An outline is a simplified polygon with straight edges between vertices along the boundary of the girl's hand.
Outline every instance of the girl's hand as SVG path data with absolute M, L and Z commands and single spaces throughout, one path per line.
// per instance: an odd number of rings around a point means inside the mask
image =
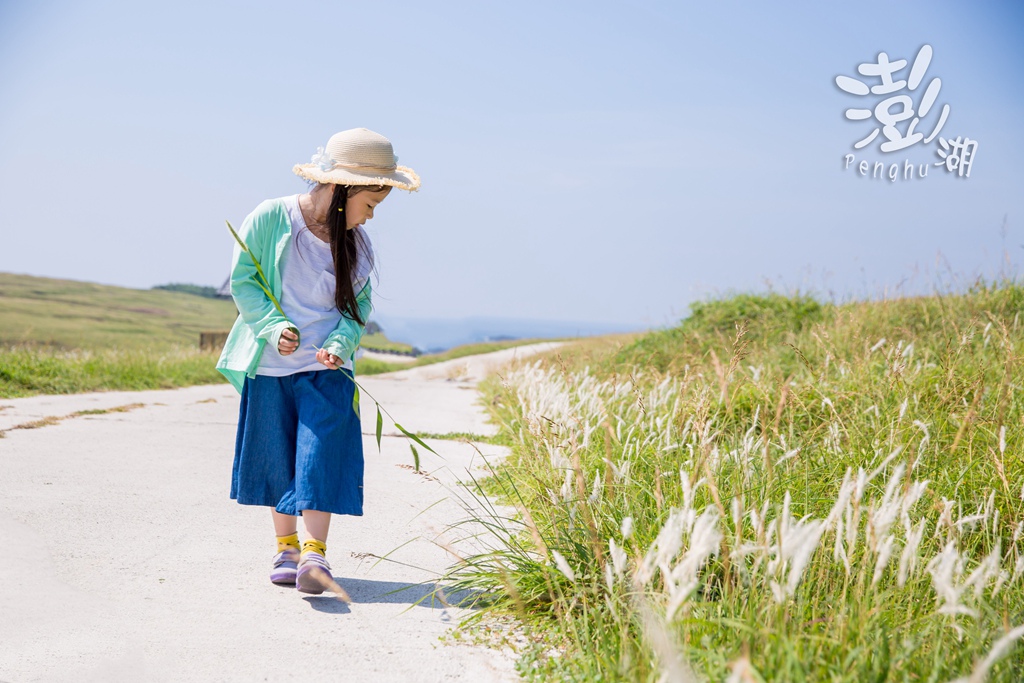
M 282 332 L 277 348 L 280 355 L 285 356 L 292 354 L 297 349 L 299 341 L 297 336 L 289 329 L 287 329 Z
M 340 358 L 328 352 L 321 348 L 317 352 L 316 357 L 317 361 L 324 365 L 328 368 L 334 370 L 340 368 L 343 362 Z

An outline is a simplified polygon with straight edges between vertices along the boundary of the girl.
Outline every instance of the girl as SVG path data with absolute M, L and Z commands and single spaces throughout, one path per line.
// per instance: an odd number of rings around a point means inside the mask
M 278 546 L 270 576 L 275 584 L 297 585 L 298 591 L 320 594 L 332 579 L 325 554 L 331 514 L 362 515 L 363 459 L 360 420 L 352 407 L 354 389 L 352 360 L 371 309 L 372 246 L 362 227 L 393 187 L 413 191 L 421 185 L 417 173 L 398 164 L 389 139 L 366 129 L 352 129 L 333 135 L 308 164 L 296 165 L 293 172 L 315 184 L 308 193 L 263 202 L 246 218 L 238 232 L 249 252 L 235 247 L 230 288 L 239 313 L 216 367 L 242 392 L 230 495 L 241 504 L 270 506 Z M 284 316 L 257 283 L 257 261 Z M 299 545 L 297 518 L 302 517 L 308 538 Z

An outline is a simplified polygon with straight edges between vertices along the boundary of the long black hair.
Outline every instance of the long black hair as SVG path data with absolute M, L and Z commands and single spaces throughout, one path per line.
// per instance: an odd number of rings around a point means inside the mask
M 327 225 L 336 278 L 336 306 L 340 313 L 361 325 L 365 325 L 366 321 L 360 316 L 352 281 L 360 254 L 365 258 L 369 258 L 368 250 L 360 230 L 348 230 L 343 210 L 350 195 L 362 190 L 378 191 L 383 188 L 367 186 L 351 187 L 336 183 L 327 217 Z

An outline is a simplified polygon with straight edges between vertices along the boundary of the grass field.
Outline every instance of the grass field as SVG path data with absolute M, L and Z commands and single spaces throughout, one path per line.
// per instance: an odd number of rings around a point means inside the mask
M 412 353 L 415 348 L 411 345 L 390 340 L 383 333 L 374 333 L 372 334 L 364 334 L 361 344 L 364 348 L 381 351 L 394 351 L 404 353 Z
M 198 346 L 200 331 L 229 330 L 237 314 L 233 301 L 206 298 L 184 293 L 158 290 L 141 290 L 82 282 L 0 273 L 0 346 L 30 345 L 69 350 L 76 349 L 100 350 L 109 348 L 160 351 Z
M 167 388 L 225 381 L 213 368 L 217 354 L 198 351 L 199 332 L 229 329 L 237 314 L 233 302 L 206 298 L 185 293 L 157 290 L 140 290 L 73 281 L 0 273 L 0 397 L 8 398 L 43 393 L 76 393 L 86 391 Z
M 76 393 L 86 391 L 168 388 L 226 381 L 214 368 L 218 353 L 198 350 L 199 332 L 229 330 L 238 314 L 232 301 L 206 298 L 182 292 L 133 289 L 66 280 L 0 273 L 0 399 L 46 393 Z M 377 374 L 530 343 L 526 340 L 474 344 L 420 357 L 413 363 L 390 363 L 367 358 L 356 362 L 359 375 Z M 412 346 L 388 340 L 382 333 L 365 337 L 365 347 L 388 350 L 411 351 Z
M 225 382 L 224 377 L 214 369 L 217 353 L 202 352 L 194 348 L 164 348 L 155 352 L 138 349 L 118 350 L 64 350 L 36 346 L 22 347 L 0 347 L 0 398 L 12 398 L 43 394 L 63 394 L 110 390 L 135 390 L 160 389 Z
M 680 326 L 623 343 L 582 343 L 509 372 L 487 384 L 487 399 L 513 453 L 483 487 L 515 510 L 479 517 L 468 529 L 488 531 L 463 547 L 463 561 L 451 571 L 449 587 L 481 590 L 478 606 L 520 618 L 531 645 L 522 651 L 521 672 L 532 680 L 613 681 L 928 681 L 937 682 L 1024 681 L 1024 478 L 1024 324 L 1024 289 L 1009 282 L 999 286 L 978 285 L 967 294 L 831 306 L 804 297 L 742 296 L 700 304 Z

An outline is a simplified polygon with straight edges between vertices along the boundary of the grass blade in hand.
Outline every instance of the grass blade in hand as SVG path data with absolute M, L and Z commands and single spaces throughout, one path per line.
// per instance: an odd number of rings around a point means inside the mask
M 234 229 L 230 222 L 226 220 L 227 227 L 243 252 L 250 257 L 257 271 L 256 283 L 268 298 L 282 317 L 287 318 L 279 302 L 270 289 L 270 284 L 263 271 L 259 262 L 252 254 L 246 243 L 243 241 Z M 287 328 L 296 335 L 297 339 L 301 338 L 299 330 L 295 327 Z

